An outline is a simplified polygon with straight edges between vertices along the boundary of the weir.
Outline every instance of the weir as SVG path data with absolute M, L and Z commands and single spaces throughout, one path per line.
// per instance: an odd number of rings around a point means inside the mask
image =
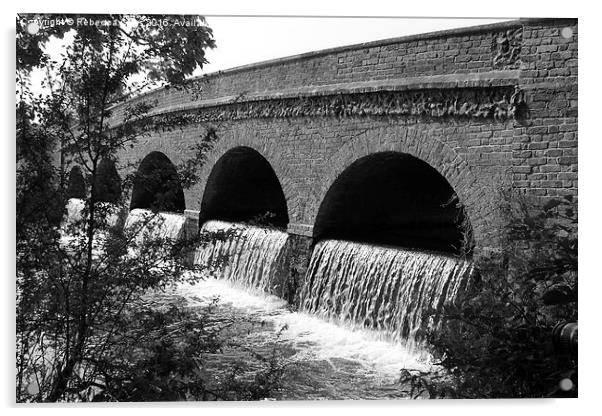
M 276 229 L 212 220 L 205 223 L 202 228 L 202 232 L 209 233 L 227 233 L 227 238 L 223 240 L 217 238 L 211 243 L 197 250 L 195 261 L 197 264 L 216 265 L 223 259 L 227 259 L 222 272 L 222 277 L 248 289 L 276 293 L 281 292 L 285 279 L 285 268 L 288 234 Z
M 154 237 L 163 238 L 169 238 L 175 240 L 179 239 L 182 234 L 185 221 L 185 216 L 181 214 L 161 212 L 155 213 L 146 209 L 132 209 L 129 214 L 124 225 L 125 229 L 130 229 L 135 226 L 141 226 L 137 238 L 142 239 L 147 229 Z
M 419 341 L 424 330 L 435 330 L 438 322 L 427 314 L 431 309 L 439 310 L 444 303 L 453 301 L 469 282 L 473 267 L 470 261 L 445 255 L 336 240 L 323 240 L 315 246 L 300 294 L 299 310 L 331 320 L 345 322 L 376 330 L 394 340 Z M 202 228 L 203 232 L 218 233 L 231 233 L 197 250 L 195 261 L 199 264 L 218 265 L 226 258 L 220 277 L 248 289 L 278 294 L 284 290 L 288 276 L 287 263 L 289 234 L 278 230 L 220 221 L 207 221 Z
M 350 322 L 381 331 L 397 340 L 419 341 L 422 331 L 436 329 L 437 323 L 427 312 L 432 309 L 439 310 L 444 303 L 454 301 L 459 293 L 468 283 L 473 268 L 471 262 L 444 255 L 335 240 L 325 240 L 318 243 L 314 249 L 301 295 L 300 309 L 326 318 Z

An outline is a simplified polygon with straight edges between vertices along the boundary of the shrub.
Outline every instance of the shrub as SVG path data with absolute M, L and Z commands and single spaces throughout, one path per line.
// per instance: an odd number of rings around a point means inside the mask
M 552 330 L 557 323 L 577 321 L 577 218 L 576 203 L 571 196 L 550 200 L 541 207 L 532 204 L 515 192 L 506 192 L 503 212 L 506 219 L 503 225 L 501 251 L 479 255 L 474 261 L 479 274 L 471 290 L 460 297 L 456 303 L 436 312 L 442 320 L 440 331 L 428 333 L 428 340 L 445 371 L 445 375 L 404 372 L 402 379 L 409 383 L 414 393 L 435 397 L 484 398 L 521 397 L 577 396 L 577 357 L 555 350 L 552 344 Z M 559 390 L 559 381 L 570 378 L 574 387 L 568 391 Z

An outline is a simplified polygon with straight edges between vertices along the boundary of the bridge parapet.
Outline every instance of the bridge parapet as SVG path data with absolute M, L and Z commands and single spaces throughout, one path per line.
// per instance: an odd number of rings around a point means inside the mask
M 215 99 L 217 103 L 237 97 L 271 95 L 288 90 L 295 93 L 310 90 L 314 87 L 329 86 L 321 90 L 336 89 L 339 84 L 347 84 L 347 89 L 357 83 L 407 79 L 414 81 L 416 87 L 425 88 L 415 81 L 421 77 L 440 75 L 451 80 L 456 75 L 486 72 L 489 80 L 495 83 L 496 77 L 504 74 L 498 70 L 526 70 L 524 44 L 529 45 L 529 37 L 537 33 L 538 27 L 576 25 L 576 19 L 564 19 L 548 20 L 527 19 L 496 24 L 449 30 L 377 41 L 323 50 L 247 65 L 194 78 L 190 82 L 189 89 L 161 88 L 131 100 L 129 105 L 141 100 L 158 100 L 157 112 L 164 112 L 201 100 L 209 103 Z M 122 106 L 116 106 L 115 117 L 119 120 Z

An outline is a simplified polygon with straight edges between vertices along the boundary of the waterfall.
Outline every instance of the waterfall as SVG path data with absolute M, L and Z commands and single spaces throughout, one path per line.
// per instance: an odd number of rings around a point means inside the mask
M 81 219 L 81 215 L 85 205 L 85 201 L 83 199 L 75 198 L 71 198 L 67 201 L 66 208 L 66 215 L 63 222 L 67 224 L 73 223 Z
M 243 224 L 238 224 L 212 220 L 205 223 L 202 228 L 202 232 L 216 234 L 211 242 L 197 250 L 195 261 L 198 265 L 219 266 L 224 259 L 224 266 L 220 276 L 248 289 L 271 292 L 281 287 L 285 274 L 283 270 L 286 259 L 286 250 L 288 238 L 288 234 L 278 230 Z
M 143 209 L 133 209 L 129 214 L 125 223 L 125 229 L 131 229 L 136 226 L 141 228 L 135 230 L 138 231 L 137 242 L 141 240 L 147 232 L 151 233 L 154 238 L 169 238 L 175 240 L 179 239 L 183 231 L 183 227 L 185 222 L 185 217 L 183 214 L 167 213 L 162 212 L 156 213 Z
M 419 341 L 423 329 L 436 329 L 437 323 L 426 313 L 431 309 L 439 310 L 445 302 L 453 302 L 459 292 L 468 283 L 472 270 L 472 262 L 443 255 L 334 240 L 325 240 L 318 243 L 314 249 L 301 295 L 300 307 L 304 311 L 331 319 L 349 321 L 362 326 L 385 332 L 396 340 Z
M 86 200 L 78 198 L 71 198 L 67 201 L 66 208 L 66 214 L 63 220 L 63 225 L 69 225 L 81 220 L 83 212 L 86 206 Z M 103 210 L 106 216 L 107 223 L 109 226 L 113 226 L 117 224 L 119 216 L 119 206 L 106 202 L 96 202 L 97 206 Z
M 339 321 L 344 321 L 384 333 L 393 340 L 420 341 L 425 329 L 436 329 L 438 322 L 429 314 L 429 310 L 440 310 L 444 303 L 453 302 L 468 283 L 473 269 L 472 262 L 451 256 L 335 240 L 326 240 L 318 243 L 314 249 L 300 296 L 300 311 Z M 197 249 L 194 260 L 197 264 L 217 267 L 221 277 L 247 289 L 278 293 L 289 277 L 285 267 L 288 255 L 288 234 L 278 230 L 221 221 L 207 221 L 202 228 L 202 232 L 214 234 L 210 241 Z

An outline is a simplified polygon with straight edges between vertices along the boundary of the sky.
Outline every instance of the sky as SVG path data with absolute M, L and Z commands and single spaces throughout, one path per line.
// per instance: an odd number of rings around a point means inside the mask
M 216 48 L 205 51 L 209 63 L 193 72 L 193 76 L 205 74 L 244 65 L 328 48 L 441 30 L 500 22 L 509 19 L 451 18 L 380 18 L 356 17 L 352 18 L 320 17 L 247 17 L 210 15 L 206 17 L 207 24 L 213 31 Z M 48 93 L 39 86 L 46 75 L 43 68 L 33 70 L 31 77 L 33 91 L 37 93 Z M 55 40 L 48 43 L 47 52 L 58 61 L 64 41 Z

